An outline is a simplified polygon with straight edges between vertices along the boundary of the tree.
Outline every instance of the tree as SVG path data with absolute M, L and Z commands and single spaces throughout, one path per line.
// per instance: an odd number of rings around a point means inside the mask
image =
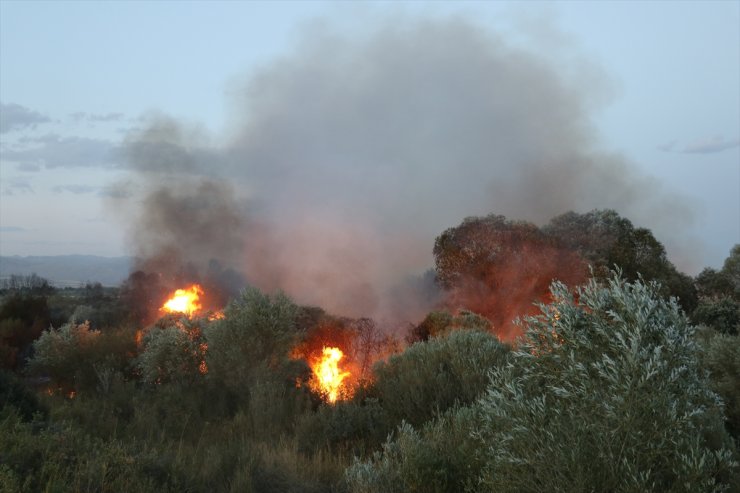
M 738 334 L 740 330 L 740 244 L 733 247 L 721 270 L 706 268 L 696 277 L 695 282 L 696 288 L 699 295 L 699 304 L 692 314 L 692 319 L 695 323 L 711 327 L 724 334 Z
M 611 269 L 619 268 L 626 280 L 635 281 L 639 278 L 649 281 L 658 281 L 662 284 L 661 293 L 665 296 L 676 296 L 686 313 L 691 313 L 696 306 L 697 300 L 696 290 L 690 277 L 678 271 L 668 259 L 664 247 L 647 228 L 637 228 L 627 219 L 620 216 L 615 210 L 606 210 L 594 210 L 584 214 L 569 212 L 554 218 L 542 229 L 544 233 L 552 237 L 560 244 L 576 252 L 583 258 L 590 263 L 598 277 L 607 278 Z
M 262 365 L 269 367 L 276 368 L 286 362 L 291 348 L 299 339 L 301 334 L 294 326 L 298 308 L 288 297 L 281 293 L 271 297 L 254 288 L 247 288 L 224 309 L 224 318 L 209 325 L 204 331 L 208 347 L 206 360 L 212 377 L 221 379 L 226 385 L 235 390 L 246 392 L 256 368 Z
M 25 359 L 29 357 L 32 343 L 40 336 L 43 330 L 49 326 L 51 316 L 46 297 L 26 292 L 15 292 L 6 299 L 0 308 L 0 368 L 17 369 L 25 363 Z
M 465 308 L 489 318 L 499 336 L 508 337 L 513 328 L 512 321 L 517 316 L 533 312 L 532 303 L 546 300 L 549 284 L 554 279 L 577 283 L 584 280 L 587 272 L 586 265 L 577 254 L 559 244 L 530 223 L 518 221 L 510 221 L 500 215 L 491 215 L 484 217 L 468 217 L 459 225 L 444 232 L 435 240 L 434 251 L 437 280 L 449 292 L 445 304 L 454 310 Z
M 88 322 L 78 324 L 73 321 L 63 325 L 57 329 L 51 328 L 43 333 L 34 343 L 34 356 L 29 362 L 29 370 L 32 374 L 48 376 L 51 380 L 64 394 L 77 389 L 78 380 L 89 375 L 90 366 L 89 356 L 101 332 L 92 330 Z

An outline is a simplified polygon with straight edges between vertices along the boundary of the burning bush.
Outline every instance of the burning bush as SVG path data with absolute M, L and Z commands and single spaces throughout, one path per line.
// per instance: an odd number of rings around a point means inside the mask
M 485 390 L 488 381 L 487 372 L 495 366 L 506 364 L 509 348 L 490 333 L 460 329 L 449 334 L 413 345 L 401 353 L 390 357 L 388 361 L 375 364 L 373 381 L 366 383 L 352 400 L 322 409 L 315 415 L 306 417 L 299 426 L 299 440 L 305 449 L 328 445 L 336 449 L 349 449 L 356 453 L 367 451 L 379 446 L 389 433 L 403 422 L 420 425 L 443 413 L 452 406 L 469 404 Z

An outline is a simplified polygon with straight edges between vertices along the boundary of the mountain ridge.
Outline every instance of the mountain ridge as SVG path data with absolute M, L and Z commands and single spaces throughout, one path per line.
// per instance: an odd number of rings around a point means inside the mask
M 59 286 L 72 286 L 98 282 L 106 286 L 117 286 L 128 277 L 134 257 L 123 256 L 117 257 L 106 257 L 94 255 L 74 254 L 72 255 L 46 256 L 0 256 L 0 278 L 5 278 L 15 274 L 23 275 L 36 274 L 47 279 L 53 284 Z

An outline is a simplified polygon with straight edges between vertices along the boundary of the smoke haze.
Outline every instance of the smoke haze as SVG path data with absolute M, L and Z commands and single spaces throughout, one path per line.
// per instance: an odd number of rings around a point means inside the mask
M 520 49 L 470 21 L 458 19 L 386 21 L 361 34 L 340 34 L 321 24 L 307 30 L 294 51 L 251 74 L 234 102 L 234 125 L 216 146 L 202 132 L 162 116 L 154 118 L 150 127 L 128 138 L 126 148 L 132 174 L 115 206 L 130 220 L 132 247 L 148 269 L 173 269 L 178 261 L 203 266 L 213 259 L 244 274 L 249 283 L 266 290 L 282 289 L 301 303 L 318 305 L 336 314 L 388 318 L 421 316 L 428 307 L 418 299 L 419 286 L 407 280 L 433 266 L 432 249 L 435 237 L 467 216 L 494 213 L 541 224 L 564 211 L 612 207 L 636 223 L 654 228 L 661 239 L 689 214 L 619 156 L 600 151 L 591 115 L 593 98 L 602 88 L 590 86 L 594 77 L 579 78 L 573 67 L 563 67 L 558 59 Z

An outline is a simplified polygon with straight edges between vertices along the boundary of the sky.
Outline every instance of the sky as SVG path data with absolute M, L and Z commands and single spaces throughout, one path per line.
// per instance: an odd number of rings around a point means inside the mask
M 578 70 L 580 84 L 599 88 L 589 92 L 589 111 L 602 151 L 619 155 L 665 190 L 677 194 L 683 207 L 663 214 L 691 215 L 675 240 L 648 217 L 639 219 L 667 244 L 669 256 L 683 269 L 695 275 L 704 266 L 719 267 L 740 238 L 740 1 L 588 2 L 238 2 L 45 2 L 0 0 L 0 255 L 41 255 L 88 254 L 111 256 L 132 255 L 130 232 L 115 210 L 116 185 L 129 176 L 121 151 L 127 141 L 157 115 L 168 115 L 207 135 L 212 146 L 230 140 L 242 117 L 234 108 L 247 81 L 253 81 L 303 44 L 306 31 L 316 32 L 323 24 L 347 33 L 364 31 L 366 25 L 391 19 L 464 18 L 516 45 L 561 65 L 563 73 Z

